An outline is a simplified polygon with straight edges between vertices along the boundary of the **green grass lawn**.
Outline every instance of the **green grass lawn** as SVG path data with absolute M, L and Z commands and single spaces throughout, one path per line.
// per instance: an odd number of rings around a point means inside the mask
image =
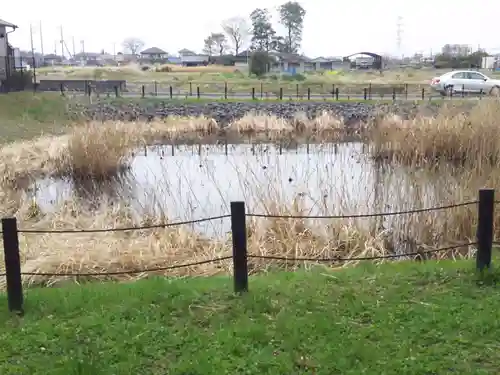
M 8 315 L 4 296 L 0 297 L 0 374 L 89 374 L 224 375 L 331 374 L 405 374 L 497 374 L 500 362 L 500 299 L 495 282 L 500 279 L 500 274 L 494 273 L 483 283 L 475 273 L 473 261 L 453 263 L 448 261 L 439 263 L 394 263 L 381 266 L 367 265 L 333 272 L 318 266 L 309 272 L 271 273 L 250 278 L 250 292 L 242 296 L 233 296 L 231 279 L 223 277 L 169 280 L 151 279 L 129 284 L 98 284 L 76 285 L 50 289 L 31 289 L 26 292 L 25 317 L 19 318 Z
M 14 92 L 16 93 L 0 94 L 0 143 L 16 141 L 22 139 L 30 139 L 45 134 L 61 134 L 71 123 L 67 110 L 67 100 L 58 93 Z

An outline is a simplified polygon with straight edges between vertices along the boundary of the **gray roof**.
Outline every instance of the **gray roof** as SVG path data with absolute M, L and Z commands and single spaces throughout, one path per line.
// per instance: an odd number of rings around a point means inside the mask
M 166 54 L 167 52 L 162 50 L 162 49 L 156 47 L 153 47 L 146 49 L 141 52 L 142 55 L 162 54 Z
M 16 29 L 17 28 L 19 27 L 13 24 L 8 22 L 1 19 L 0 20 L 0 26 L 4 26 Z

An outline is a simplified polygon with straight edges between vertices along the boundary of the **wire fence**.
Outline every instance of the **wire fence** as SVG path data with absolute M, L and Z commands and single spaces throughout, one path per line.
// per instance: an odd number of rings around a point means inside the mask
M 465 98 L 473 96 L 481 98 L 491 93 L 483 89 L 471 90 L 465 85 L 444 91 L 434 90 L 429 85 L 413 84 L 377 84 L 367 83 L 346 85 L 309 85 L 305 84 L 259 83 L 253 86 L 227 82 L 219 83 L 212 83 L 191 81 L 183 83 L 179 86 L 179 82 L 169 83 L 162 83 L 156 82 L 145 83 L 97 81 L 86 80 L 79 83 L 64 81 L 51 81 L 45 80 L 36 85 L 38 91 L 60 91 L 62 95 L 69 93 L 81 93 L 89 96 L 113 96 L 117 98 L 135 97 L 140 98 L 189 99 L 221 99 L 228 100 L 233 99 L 270 100 L 299 100 L 304 101 L 331 100 L 335 101 L 352 100 L 412 100 Z
M 312 216 L 274 215 L 246 213 L 245 202 L 231 202 L 231 214 L 222 215 L 193 220 L 136 227 L 78 230 L 34 230 L 18 228 L 16 218 L 2 218 L 2 233 L 4 248 L 5 273 L 0 275 L 6 277 L 8 304 L 10 310 L 22 313 L 24 297 L 23 293 L 22 276 L 67 277 L 86 277 L 128 275 L 165 271 L 187 267 L 193 267 L 232 259 L 233 263 L 234 292 L 248 291 L 248 259 L 271 260 L 289 262 L 302 262 L 335 263 L 365 261 L 369 261 L 415 257 L 420 260 L 425 260 L 426 255 L 436 253 L 444 252 L 464 247 L 477 246 L 476 261 L 478 269 L 482 270 L 490 267 L 491 261 L 492 246 L 500 243 L 493 240 L 494 207 L 495 203 L 493 189 L 483 189 L 479 191 L 479 200 L 441 206 L 401 211 L 367 214 Z M 476 241 L 456 244 L 434 249 L 420 251 L 388 254 L 379 256 L 318 258 L 314 257 L 309 258 L 248 254 L 247 247 L 246 217 L 281 219 L 346 219 L 404 215 L 452 209 L 472 205 L 477 205 L 478 219 Z M 21 272 L 21 258 L 19 244 L 19 234 L 51 234 L 92 233 L 112 232 L 155 229 L 194 224 L 231 218 L 232 250 L 232 255 L 189 263 L 127 271 L 78 273 L 57 273 Z

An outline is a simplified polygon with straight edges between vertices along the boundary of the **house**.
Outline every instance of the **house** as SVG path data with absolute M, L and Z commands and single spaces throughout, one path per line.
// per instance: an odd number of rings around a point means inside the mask
M 176 64 L 180 65 L 182 63 L 181 58 L 182 57 L 173 56 L 169 56 L 167 59 L 167 63 L 172 64 Z
M 208 55 L 196 54 L 194 55 L 187 55 L 181 56 L 181 64 L 184 66 L 206 66 L 209 64 L 210 58 Z
M 17 29 L 17 26 L 13 24 L 0 19 L 0 87 L 2 82 L 9 78 L 11 74 L 15 69 L 14 56 L 14 51 L 12 47 L 8 42 L 8 34 L 12 32 Z
M 115 56 L 111 54 L 105 53 L 104 51 L 100 53 L 88 52 L 84 52 L 76 53 L 73 57 L 74 62 L 77 64 L 87 66 L 96 66 L 115 65 L 117 64 L 117 60 Z
M 43 56 L 43 61 L 44 65 L 49 66 L 58 65 L 62 64 L 63 60 L 62 56 L 61 56 L 54 54 L 48 54 Z
M 314 69 L 318 71 L 321 70 L 339 70 L 345 68 L 346 66 L 342 57 L 325 57 L 321 56 L 310 60 L 311 63 L 314 64 Z M 346 68 L 349 68 L 348 64 Z
M 180 57 L 185 56 L 193 56 L 197 54 L 193 51 L 188 49 L 182 49 L 178 51 L 178 53 Z
M 138 58 L 138 56 L 134 54 L 125 54 L 121 52 L 118 52 L 116 56 L 114 56 L 115 61 L 119 64 L 127 64 L 129 63 L 136 62 Z
M 275 58 L 275 62 L 271 66 L 271 72 L 281 73 L 282 72 L 291 73 L 289 74 L 303 73 L 307 71 L 311 71 L 315 70 L 315 64 L 307 57 L 303 55 L 298 54 L 280 53 L 273 53 L 275 52 L 269 54 Z
M 152 47 L 140 52 L 141 60 L 154 61 L 162 60 L 166 60 L 168 57 L 168 53 L 165 51 L 159 48 L 155 47 Z

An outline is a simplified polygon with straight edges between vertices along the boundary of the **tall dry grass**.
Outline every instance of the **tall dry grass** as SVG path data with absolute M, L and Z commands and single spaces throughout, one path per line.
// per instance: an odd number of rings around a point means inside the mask
M 347 130 L 342 119 L 334 114 L 325 112 L 312 120 L 300 113 L 293 119 L 287 120 L 272 116 L 256 113 L 251 113 L 223 128 L 213 119 L 204 116 L 194 117 L 185 117 L 171 116 L 165 119 L 148 122 L 90 122 L 70 128 L 65 135 L 37 138 L 27 141 L 10 143 L 0 148 L 1 185 L 13 188 L 25 186 L 27 182 L 45 175 L 67 176 L 80 180 L 106 180 L 117 175 L 128 166 L 129 157 L 138 147 L 167 142 L 179 142 L 202 143 L 208 140 L 226 139 L 232 142 L 244 141 L 248 135 L 258 135 L 262 141 L 272 141 L 294 137 L 316 137 L 316 140 L 332 141 L 341 139 Z
M 474 241 L 477 222 L 476 207 L 472 205 L 453 209 L 400 216 L 394 218 L 378 217 L 359 219 L 325 219 L 247 218 L 248 252 L 254 255 L 317 258 L 340 258 L 381 256 L 398 253 L 420 253 L 418 257 L 437 259 L 471 257 L 475 247 L 464 246 L 446 252 L 426 255 L 425 251 L 444 246 Z M 22 270 L 26 272 L 71 273 L 110 272 L 169 266 L 231 255 L 231 238 L 219 221 L 210 224 L 214 232 L 213 236 L 202 235 L 198 228 L 187 226 L 122 232 L 55 234 L 21 234 Z M 476 199 L 477 190 L 481 185 L 500 186 L 500 173 L 496 171 L 455 171 L 452 175 L 445 168 L 429 176 L 421 173 L 407 176 L 398 191 L 385 192 L 371 203 L 358 204 L 348 186 L 337 191 L 336 204 L 332 205 L 325 200 L 311 203 L 301 194 L 289 200 L 277 176 L 275 181 L 264 186 L 258 185 L 245 166 L 240 164 L 241 184 L 246 186 L 245 200 L 256 202 L 247 210 L 272 215 L 344 215 L 380 212 L 448 204 Z M 10 214 L 14 211 L 23 229 L 96 229 L 169 223 L 169 211 L 154 204 L 152 197 L 139 211 L 124 198 L 113 201 L 102 200 L 91 205 L 78 200 L 67 201 L 54 209 L 45 211 L 33 201 L 25 201 L 16 208 L 2 209 Z M 136 280 L 150 275 L 139 272 L 138 274 L 85 277 L 58 277 L 26 276 L 23 281 L 28 285 L 51 285 L 63 282 L 80 282 L 91 279 Z M 155 272 L 162 275 L 208 275 L 231 272 L 230 260 L 219 263 Z M 283 262 L 255 259 L 249 259 L 250 272 L 258 272 L 277 267 L 293 269 L 310 265 L 310 262 Z M 340 267 L 358 262 L 334 262 L 327 266 Z M 196 195 L 192 192 L 190 198 L 182 197 L 200 205 L 207 202 L 196 202 Z M 215 212 L 208 210 L 205 216 L 220 215 L 219 209 Z M 321 190 L 328 191 L 329 186 L 326 181 Z M 379 205 L 379 202 L 391 202 L 392 206 Z M 494 219 L 500 225 L 500 212 Z M 500 236 L 500 226 L 496 225 L 496 234 Z M 369 192 L 374 186 L 365 186 Z M 384 186 L 390 181 L 380 181 Z M 440 180 L 447 173 L 447 180 Z
M 375 124 L 371 133 L 372 143 L 372 153 L 375 158 L 410 165 L 432 165 L 443 161 L 463 165 L 475 166 L 482 165 L 497 165 L 500 161 L 500 139 L 498 135 L 500 112 L 500 101 L 495 99 L 481 100 L 467 114 L 451 106 L 444 106 L 436 116 L 419 116 L 410 120 L 404 120 L 399 117 L 390 115 L 384 117 Z

